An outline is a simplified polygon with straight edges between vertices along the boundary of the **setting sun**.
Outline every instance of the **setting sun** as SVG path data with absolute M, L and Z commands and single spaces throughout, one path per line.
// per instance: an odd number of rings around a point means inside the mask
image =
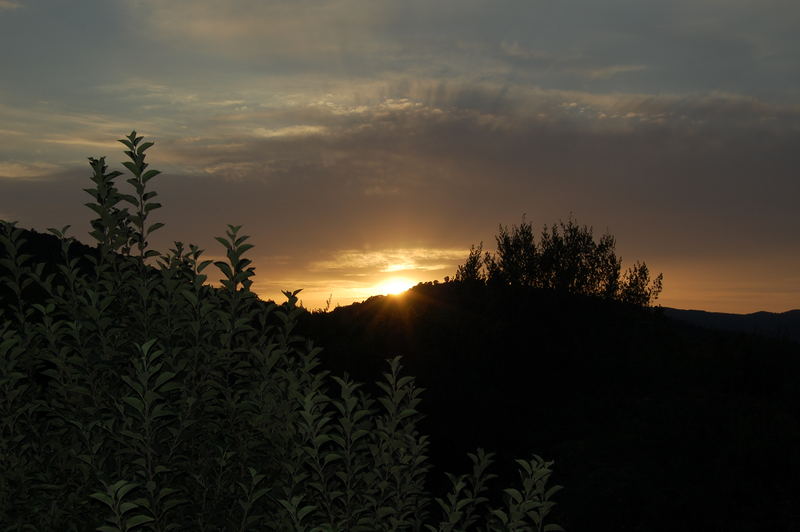
M 415 285 L 414 281 L 403 277 L 393 277 L 382 282 L 382 283 L 375 285 L 375 293 L 383 295 L 393 295 L 402 293 Z

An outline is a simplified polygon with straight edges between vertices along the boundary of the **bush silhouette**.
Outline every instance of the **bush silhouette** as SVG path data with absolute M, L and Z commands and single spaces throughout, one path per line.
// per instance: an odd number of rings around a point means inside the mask
M 497 250 L 493 253 L 487 252 L 482 257 L 483 243 L 472 247 L 464 264 L 458 267 L 454 280 L 461 282 L 474 282 L 547 289 L 569 294 L 597 296 L 642 306 L 647 306 L 657 299 L 662 289 L 663 274 L 659 275 L 651 281 L 646 263 L 637 262 L 621 276 L 621 258 L 615 254 L 615 238 L 606 233 L 595 243 L 591 227 L 577 225 L 570 216 L 567 223 L 560 222 L 549 229 L 545 225 L 537 246 L 531 224 L 523 218 L 522 222 L 509 228 L 500 225 L 496 240 Z
M 152 530 L 272 530 L 347 531 L 410 530 L 559 530 L 559 526 L 545 522 L 558 486 L 548 487 L 552 463 L 536 456 L 520 461 L 521 488 L 507 490 L 503 508 L 484 508 L 492 454 L 479 449 L 469 456 L 475 465 L 471 475 L 448 476 L 453 488 L 445 499 L 435 498 L 443 517 L 430 518 L 430 497 L 423 489 L 428 441 L 416 429 L 421 391 L 410 376 L 401 376 L 400 357 L 391 358 L 377 403 L 345 375 L 342 379 L 317 370 L 319 348 L 295 332 L 298 317 L 297 292 L 284 292 L 287 302 L 262 304 L 250 289 L 254 269 L 243 255 L 252 247 L 233 225 L 218 241 L 226 248 L 228 261 L 213 262 L 224 276 L 220 290 L 205 284 L 210 260 L 199 260 L 203 250 L 190 243 L 188 254 L 180 241 L 166 256 L 148 248 L 148 236 L 164 224 L 146 224 L 149 213 L 160 206 L 145 185 L 160 172 L 148 169 L 144 153 L 151 145 L 133 132 L 123 140 L 136 196 L 119 193 L 103 158 L 89 158 L 95 187 L 86 190 L 95 201 L 87 204 L 96 214 L 90 235 L 99 243 L 89 275 L 78 269 L 65 228 L 48 230 L 60 239 L 62 256 L 57 273 L 44 274 L 45 264 L 30 265 L 17 222 L 0 221 L 0 240 L 8 255 L 0 261 L 10 296 L 0 306 L 0 517 L 5 530 L 125 531 Z M 30 303 L 29 295 L 35 287 L 47 292 L 45 303 Z M 117 206 L 121 201 L 132 205 L 135 214 Z M 144 263 L 156 257 L 158 270 Z

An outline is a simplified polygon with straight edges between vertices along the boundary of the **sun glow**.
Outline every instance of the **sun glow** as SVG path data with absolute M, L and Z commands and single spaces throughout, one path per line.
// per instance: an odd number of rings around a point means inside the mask
M 382 282 L 376 285 L 374 290 L 376 294 L 387 295 L 401 294 L 416 284 L 410 279 L 402 277 L 393 277 Z

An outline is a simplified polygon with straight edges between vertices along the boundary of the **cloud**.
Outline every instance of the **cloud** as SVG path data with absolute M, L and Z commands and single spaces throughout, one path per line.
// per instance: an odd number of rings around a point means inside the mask
M 51 173 L 58 169 L 58 166 L 50 163 L 42 162 L 36 162 L 30 163 L 22 162 L 4 161 L 0 163 L 0 179 L 12 179 L 38 177 Z
M 120 146 L 112 141 L 98 140 L 87 138 L 83 138 L 72 136 L 67 136 L 57 135 L 55 136 L 50 136 L 42 139 L 42 142 L 57 144 L 83 146 L 97 148 L 113 149 Z
M 327 129 L 324 126 L 301 124 L 271 129 L 263 128 L 257 128 L 253 131 L 257 136 L 267 138 L 304 136 L 321 134 L 325 133 Z
M 388 273 L 402 271 L 433 271 L 448 268 L 451 262 L 464 259 L 469 250 L 459 249 L 408 248 L 404 249 L 364 250 L 338 250 L 331 259 L 312 262 L 307 266 L 310 272 L 335 271 L 347 275 L 359 276 L 366 273 L 373 274 L 377 271 Z
M 648 67 L 644 65 L 615 65 L 611 66 L 587 69 L 586 76 L 591 79 L 607 79 L 622 73 L 636 72 L 644 70 Z
M 195 212 L 223 211 L 240 213 L 251 227 L 281 227 L 282 235 L 274 237 L 295 268 L 345 272 L 365 260 L 364 269 L 387 270 L 394 265 L 413 264 L 418 268 L 458 263 L 463 257 L 424 262 L 401 255 L 372 254 L 350 246 L 355 241 L 384 250 L 443 249 L 464 250 L 481 239 L 489 244 L 498 223 L 517 223 L 523 212 L 537 224 L 551 223 L 573 211 L 579 220 L 617 235 L 626 259 L 655 257 L 670 253 L 721 255 L 787 245 L 799 229 L 792 198 L 800 194 L 793 170 L 798 165 L 796 124 L 800 114 L 798 107 L 721 93 L 697 96 L 629 94 L 608 94 L 419 82 L 401 87 L 389 85 L 356 99 L 334 98 L 280 110 L 256 107 L 225 120 L 222 134 L 208 120 L 204 136 L 164 139 L 153 162 L 159 170 L 161 160 L 189 175 L 197 171 L 210 177 L 205 181 L 183 179 L 194 184 Z M 267 129 L 290 128 L 293 121 L 299 127 L 319 123 L 325 134 L 257 136 L 256 123 Z M 632 217 L 638 220 L 642 231 L 628 224 Z M 350 249 L 355 256 L 337 255 L 341 249 Z M 213 206 L 216 201 L 230 202 L 228 207 Z
M 242 223 L 260 237 L 266 255 L 257 257 L 269 277 L 318 283 L 337 269 L 306 270 L 307 265 L 335 261 L 345 249 L 358 254 L 396 250 L 464 250 L 481 240 L 490 243 L 497 223 L 517 223 L 522 213 L 539 225 L 575 213 L 577 219 L 616 234 L 624 257 L 715 256 L 733 260 L 746 253 L 781 255 L 796 249 L 798 181 L 798 85 L 800 4 L 786 0 L 676 0 L 672 2 L 506 0 L 501 8 L 491 0 L 392 1 L 300 0 L 211 2 L 207 0 L 137 0 L 121 3 L 97 1 L 39 10 L 33 3 L 0 20 L 0 48 L 19 51 L 4 58 L 7 78 L 0 101 L 0 159 L 5 162 L 0 198 L 13 197 L 17 212 L 57 212 L 73 184 L 77 209 L 82 211 L 78 182 L 88 181 L 87 155 L 106 155 L 113 170 L 125 156 L 116 140 L 133 128 L 156 143 L 147 160 L 164 173 L 156 184 L 168 226 L 177 236 L 224 233 L 224 223 Z M 412 266 L 421 274 L 462 260 L 384 256 L 363 272 L 384 275 Z M 86 28 L 106 27 L 109 39 Z
M 222 4 L 205 0 L 145 0 L 137 3 L 135 14 L 143 17 L 152 33 L 176 46 L 203 46 L 206 52 L 241 58 L 243 54 L 252 58 L 267 54 L 272 57 L 314 58 L 315 63 L 321 57 L 336 57 L 342 49 L 369 48 L 376 42 L 370 36 L 382 19 L 382 12 L 377 2 L 364 3 L 353 0 L 304 0 L 264 2 L 249 0 Z

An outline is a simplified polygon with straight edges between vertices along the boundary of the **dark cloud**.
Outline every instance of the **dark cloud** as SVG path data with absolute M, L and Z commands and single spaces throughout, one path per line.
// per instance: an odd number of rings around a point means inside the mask
M 775 266 L 772 275 L 786 286 L 790 260 L 798 261 L 798 118 L 800 6 L 787 0 L 574 1 L 512 0 L 407 1 L 305 0 L 210 2 L 205 0 L 140 0 L 126 3 L 88 2 L 68 8 L 33 2 L 5 2 L 22 7 L 0 10 L 0 46 L 16 53 L 0 55 L 0 198 L 0 214 L 42 228 L 70 223 L 85 236 L 91 214 L 82 204 L 89 200 L 87 155 L 107 155 L 113 167 L 123 154 L 113 141 L 134 128 L 158 142 L 150 152 L 153 165 L 166 172 L 153 183 L 165 208 L 153 214 L 168 224 L 153 240 L 162 251 L 174 240 L 193 241 L 221 255 L 211 235 L 223 235 L 226 223 L 242 224 L 256 244 L 257 267 L 270 291 L 285 282 L 356 289 L 342 268 L 316 268 L 361 250 L 371 257 L 397 257 L 397 250 L 425 250 L 439 259 L 478 240 L 490 241 L 498 223 L 517 223 L 523 213 L 538 226 L 575 214 L 578 220 L 615 234 L 626 259 L 646 258 L 676 271 L 676 293 L 689 294 L 688 271 L 725 268 L 751 275 L 741 264 L 751 256 Z M 774 301 L 771 287 L 736 284 L 731 272 L 731 290 Z M 448 259 L 415 262 L 420 271 L 442 278 Z

